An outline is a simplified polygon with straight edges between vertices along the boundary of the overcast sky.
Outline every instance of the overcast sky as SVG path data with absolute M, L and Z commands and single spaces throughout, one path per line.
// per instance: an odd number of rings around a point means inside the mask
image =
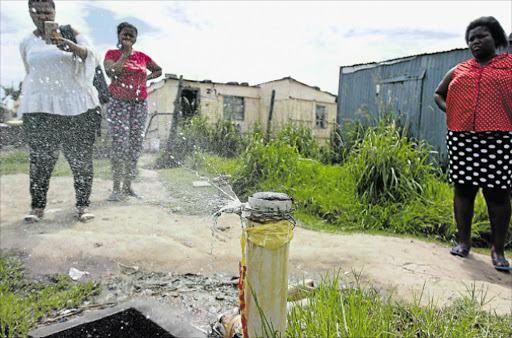
M 223 1 L 70 1 L 56 0 L 57 13 L 56 20 L 59 24 L 69 23 L 92 40 L 96 49 L 103 55 L 117 43 L 115 26 L 125 20 L 138 27 L 139 35 L 135 48 L 149 55 L 163 68 L 163 72 L 181 75 L 188 79 L 198 80 L 209 79 L 215 82 L 248 82 L 252 85 L 289 76 L 337 95 L 339 67 L 349 65 L 386 60 L 411 55 L 465 47 L 464 32 L 469 22 L 477 17 L 492 15 L 498 19 L 508 35 L 512 29 L 512 1 L 328 1 Z M 26 0 L 0 0 L 1 26 L 1 63 L 0 84 L 5 85 L 17 84 L 24 78 L 24 70 L 19 53 L 19 41 L 33 30 L 34 26 L 29 16 Z

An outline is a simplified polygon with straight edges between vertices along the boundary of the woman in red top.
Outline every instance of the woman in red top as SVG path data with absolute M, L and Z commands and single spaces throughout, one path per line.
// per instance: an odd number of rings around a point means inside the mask
M 506 50 L 508 43 L 504 30 L 494 17 L 482 17 L 471 22 L 467 28 L 465 37 L 473 58 L 454 67 L 446 75 L 437 88 L 434 97 L 436 103 L 447 115 L 448 134 L 447 143 L 450 167 L 449 178 L 454 184 L 454 212 L 458 230 L 458 245 L 449 251 L 454 255 L 463 257 L 467 256 L 471 247 L 471 227 L 475 197 L 480 187 L 487 204 L 491 227 L 491 256 L 494 267 L 498 270 L 508 271 L 512 269 L 504 256 L 504 246 L 511 218 L 512 152 L 512 55 L 505 52 L 498 55 L 497 51 L 500 47 Z
M 112 80 L 109 87 L 112 97 L 106 106 L 107 120 L 109 122 L 112 139 L 111 158 L 113 177 L 113 192 L 108 199 L 112 201 L 120 201 L 124 195 L 128 196 L 139 197 L 132 189 L 131 183 L 136 171 L 136 165 L 141 152 L 144 135 L 144 129 L 148 113 L 146 81 L 159 77 L 162 73 L 162 69 L 148 56 L 141 52 L 132 50 L 138 35 L 137 28 L 125 21 L 117 26 L 118 40 L 118 49 L 107 51 L 104 62 L 106 73 Z M 123 186 L 121 190 L 121 180 L 123 180 Z M 151 72 L 148 76 L 146 70 Z

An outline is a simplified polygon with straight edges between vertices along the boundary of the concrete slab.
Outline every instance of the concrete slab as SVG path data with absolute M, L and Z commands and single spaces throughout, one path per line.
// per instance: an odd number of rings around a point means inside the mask
M 168 337 L 193 338 L 207 338 L 205 333 L 195 328 L 190 324 L 192 319 L 189 313 L 185 310 L 154 301 L 136 299 L 129 302 L 124 303 L 111 308 L 87 313 L 81 317 L 74 318 L 66 322 L 53 324 L 49 326 L 41 328 L 29 333 L 29 338 L 62 337 L 68 337 L 65 333 L 66 330 L 71 330 L 75 329 L 81 325 L 95 322 L 110 316 L 114 316 L 130 309 L 134 309 L 147 319 L 169 333 Z M 152 338 L 156 335 L 148 333 L 148 336 L 138 336 L 141 338 Z M 84 332 L 84 337 L 91 337 L 91 335 Z M 97 337 L 103 337 L 99 331 Z M 73 338 L 81 338 L 74 334 Z

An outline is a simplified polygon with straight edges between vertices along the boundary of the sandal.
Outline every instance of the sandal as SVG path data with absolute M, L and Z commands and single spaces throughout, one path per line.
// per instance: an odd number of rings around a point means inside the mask
M 78 207 L 77 210 L 79 220 L 83 223 L 88 223 L 93 221 L 95 217 L 89 210 L 88 207 Z
M 500 259 L 492 259 L 492 262 L 495 269 L 499 271 L 508 271 L 512 270 L 512 268 L 509 263 L 506 259 L 498 260 Z M 502 264 L 503 265 L 498 265 L 498 264 Z
M 124 194 L 128 196 L 137 198 L 138 199 L 142 199 L 142 195 L 141 195 L 138 193 L 130 189 L 130 190 L 123 191 Z
M 467 248 L 461 247 L 457 245 L 452 250 L 451 248 L 450 252 L 452 255 L 456 255 L 462 257 L 466 257 L 469 253 L 469 249 Z
M 27 214 L 24 218 L 24 222 L 27 224 L 32 224 L 38 222 L 43 218 L 44 214 L 44 209 L 32 209 L 29 214 Z
M 113 192 L 107 199 L 107 201 L 115 201 L 117 202 L 122 200 L 123 198 L 123 194 L 120 192 Z

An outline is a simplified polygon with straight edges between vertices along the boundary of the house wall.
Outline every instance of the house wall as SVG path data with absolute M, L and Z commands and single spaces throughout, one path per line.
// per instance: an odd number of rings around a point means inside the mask
M 231 96 L 244 97 L 245 107 L 244 120 L 233 120 L 232 122 L 240 126 L 242 132 L 244 133 L 248 131 L 256 121 L 260 121 L 260 93 L 259 88 L 236 85 L 218 84 L 214 84 L 216 90 L 215 103 L 207 107 L 204 111 L 202 105 L 201 110 L 201 115 L 208 117 L 211 122 L 215 122 L 219 119 L 223 118 L 224 112 L 224 96 Z
M 284 79 L 266 83 L 260 85 L 262 92 L 262 104 L 261 116 L 263 116 L 265 127 L 267 122 L 272 88 L 276 91 L 272 121 L 274 126 L 281 126 L 287 123 L 294 123 L 311 128 L 314 136 L 320 143 L 324 143 L 329 137 L 330 132 L 336 123 L 336 105 L 334 96 L 290 79 Z M 327 119 L 328 123 L 326 129 L 315 128 L 316 104 L 325 106 L 327 110 Z
M 260 120 L 259 114 L 260 108 L 259 88 L 213 83 L 208 83 L 184 80 L 183 83 L 183 88 L 197 89 L 199 92 L 200 114 L 212 123 L 223 117 L 224 96 L 235 96 L 244 97 L 245 103 L 245 113 L 244 120 L 234 120 L 232 121 L 240 127 L 242 132 L 246 132 L 255 122 Z M 148 119 L 148 124 L 152 114 L 156 114 L 148 129 L 147 137 L 165 140 L 168 136 L 172 120 L 172 115 L 163 115 L 154 113 L 172 113 L 174 110 L 174 103 L 177 94 L 179 81 L 176 79 L 166 79 L 151 85 L 148 91 L 148 103 L 150 115 Z
M 229 96 L 244 97 L 245 107 L 244 120 L 232 120 L 244 134 L 258 121 L 266 129 L 272 89 L 276 90 L 273 115 L 273 126 L 281 126 L 287 123 L 295 123 L 309 127 L 313 130 L 313 134 L 320 143 L 324 143 L 336 122 L 336 109 L 335 96 L 318 90 L 293 80 L 287 78 L 262 84 L 256 87 L 184 80 L 183 88 L 199 89 L 200 114 L 212 123 L 222 118 L 224 113 L 224 97 Z M 173 111 L 179 83 L 178 79 L 172 78 L 167 78 L 151 85 L 148 89 L 148 100 L 150 115 L 148 119 L 148 124 L 146 142 L 146 149 L 152 149 L 167 139 L 171 125 Z M 317 104 L 327 106 L 327 129 L 315 128 L 315 112 Z M 155 141 L 156 137 L 159 141 Z
M 148 89 L 148 117 L 147 121 L 144 148 L 147 151 L 159 151 L 161 140 L 166 140 L 165 129 L 167 123 L 170 127 L 171 116 L 158 115 L 154 113 L 171 113 L 171 110 L 163 111 L 159 111 L 159 107 L 173 107 L 172 101 L 170 101 L 170 97 L 164 88 L 166 82 L 160 81 L 152 84 Z

